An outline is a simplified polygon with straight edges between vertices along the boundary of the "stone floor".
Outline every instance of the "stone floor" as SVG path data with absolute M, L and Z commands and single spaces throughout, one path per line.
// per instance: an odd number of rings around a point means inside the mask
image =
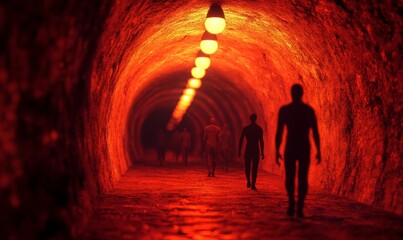
M 306 201 L 306 218 L 302 219 L 287 217 L 285 213 L 287 205 L 285 192 L 282 178 L 263 171 L 259 172 L 257 187 L 258 191 L 247 189 L 241 167 L 233 168 L 228 172 L 217 169 L 215 178 L 207 177 L 206 167 L 193 165 L 187 167 L 172 163 L 162 167 L 156 166 L 139 165 L 127 172 L 112 191 L 103 200 L 79 239 L 111 239 L 115 240 L 124 239 L 403 239 L 403 218 L 377 210 L 368 206 L 328 194 L 322 193 L 316 189 L 311 189 Z

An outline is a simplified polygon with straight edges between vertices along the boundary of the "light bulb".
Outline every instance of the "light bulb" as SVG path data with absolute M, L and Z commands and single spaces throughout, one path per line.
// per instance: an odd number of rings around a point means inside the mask
M 199 89 L 200 88 L 202 83 L 200 79 L 192 78 L 190 78 L 187 83 L 187 88 Z
M 203 78 L 205 74 L 205 70 L 202 68 L 197 67 L 193 67 L 191 71 L 191 73 L 194 78 L 199 78 L 197 79 Z
M 183 93 L 185 95 L 190 96 L 194 96 L 196 92 L 195 89 L 191 88 L 186 88 Z
M 212 54 L 216 52 L 218 48 L 218 42 L 215 40 L 202 40 L 200 44 L 200 48 L 204 53 L 208 54 Z
M 217 5 L 218 4 L 213 4 L 210 8 L 207 14 L 207 16 L 205 22 L 205 26 L 207 31 L 213 34 L 218 34 L 222 32 L 225 28 L 226 24 L 225 20 L 225 16 L 221 6 Z
M 206 54 L 212 54 L 216 52 L 218 48 L 217 36 L 208 32 L 209 31 L 205 31 L 202 37 L 202 39 L 200 43 L 200 50 Z
M 201 51 L 199 51 L 196 57 L 195 61 L 195 65 L 200 68 L 205 69 L 206 69 L 210 66 L 211 62 L 209 55 L 208 55 Z

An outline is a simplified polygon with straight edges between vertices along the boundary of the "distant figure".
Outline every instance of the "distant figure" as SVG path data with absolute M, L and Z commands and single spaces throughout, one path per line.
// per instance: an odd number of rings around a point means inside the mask
M 241 157 L 242 146 L 244 138 L 246 137 L 247 141 L 245 153 L 244 157 L 245 161 L 245 173 L 247 181 L 247 188 L 251 188 L 253 190 L 257 190 L 256 185 L 257 174 L 258 170 L 259 158 L 259 142 L 260 144 L 260 150 L 262 161 L 264 158 L 264 150 L 263 131 L 261 127 L 256 124 L 257 116 L 256 114 L 251 114 L 250 119 L 251 123 L 243 128 L 239 143 L 239 151 L 238 156 Z M 252 185 L 250 180 L 251 162 L 252 164 Z
M 208 170 L 208 177 L 214 177 L 215 175 L 215 168 L 217 157 L 219 150 L 219 134 L 221 130 L 215 123 L 216 121 L 214 117 L 210 117 L 210 124 L 204 128 L 204 134 L 203 139 L 204 149 L 206 153 L 207 162 Z
M 174 153 L 176 162 L 178 162 L 179 157 L 181 152 L 181 144 L 180 140 L 181 134 L 178 129 L 175 129 L 172 134 L 170 143 L 170 147 L 173 152 Z
M 181 134 L 180 141 L 181 145 L 181 149 L 183 161 L 185 164 L 186 166 L 188 163 L 188 155 L 190 150 L 191 144 L 191 138 L 190 134 L 185 127 L 183 130 Z
M 301 85 L 297 84 L 294 84 L 291 89 L 292 101 L 290 104 L 281 107 L 278 117 L 278 124 L 276 136 L 276 161 L 277 165 L 281 165 L 279 161 L 282 157 L 279 150 L 281 144 L 284 126 L 285 124 L 287 127 L 287 136 L 284 160 L 286 176 L 286 185 L 289 201 L 289 206 L 287 212 L 287 216 L 293 216 L 295 209 L 294 190 L 296 170 L 296 161 L 299 161 L 298 168 L 298 193 L 297 216 L 300 217 L 304 217 L 303 209 L 304 207 L 304 202 L 308 188 L 308 173 L 310 162 L 310 153 L 309 130 L 312 129 L 317 152 L 317 157 L 318 165 L 321 161 L 320 144 L 316 117 L 313 108 L 302 102 L 303 89 Z
M 162 129 L 160 129 L 157 133 L 155 141 L 155 145 L 157 154 L 157 158 L 160 165 L 165 161 L 165 155 L 167 144 L 168 139 L 166 134 L 164 130 Z
M 232 135 L 230 130 L 227 124 L 225 124 L 220 134 L 219 135 L 221 151 L 221 155 L 223 160 L 225 172 L 229 170 L 229 164 L 232 153 L 233 148 L 232 139 Z

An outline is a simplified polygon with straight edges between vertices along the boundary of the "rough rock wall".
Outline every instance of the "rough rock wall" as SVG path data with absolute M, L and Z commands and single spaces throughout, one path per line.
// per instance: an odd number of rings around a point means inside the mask
M 0 238 L 5 239 L 42 239 L 54 237 L 66 238 L 77 231 L 76 227 L 81 225 L 90 215 L 93 202 L 100 196 L 102 187 L 97 179 L 96 170 L 100 160 L 89 157 L 91 153 L 83 154 L 85 150 L 83 112 L 89 108 L 87 102 L 93 55 L 109 9 L 108 2 L 85 1 L 8 1 L 0 5 L 0 23 L 3 30 L 1 38 L 0 85 L 0 107 L 1 111 L 0 126 L 0 206 L 1 210 L 0 225 Z
M 401 214 L 403 213 L 402 202 L 402 174 L 403 170 L 401 148 L 401 127 L 402 85 L 399 81 L 402 77 L 401 51 L 402 35 L 402 19 L 398 12 L 401 7 L 391 2 L 377 2 L 365 4 L 360 2 L 339 1 L 327 6 L 316 5 L 314 19 L 323 30 L 323 40 L 329 42 L 329 51 L 320 53 L 321 57 L 316 71 L 316 77 L 323 83 L 328 84 L 333 88 L 323 87 L 328 90 L 327 100 L 321 104 L 318 114 L 322 120 L 323 151 L 327 152 L 324 167 L 310 178 L 329 191 L 372 205 Z M 321 14 L 326 15 L 330 9 L 333 14 L 331 18 L 324 18 Z

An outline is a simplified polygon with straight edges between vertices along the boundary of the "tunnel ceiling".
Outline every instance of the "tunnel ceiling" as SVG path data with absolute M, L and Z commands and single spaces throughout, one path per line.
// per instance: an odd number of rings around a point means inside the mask
M 240 103 L 236 113 L 230 113 L 230 119 L 239 119 L 235 128 L 247 124 L 249 114 L 253 111 L 259 115 L 258 122 L 265 128 L 266 156 L 274 155 L 274 136 L 277 110 L 283 105 L 290 101 L 289 90 L 293 83 L 302 83 L 305 93 L 303 99 L 317 111 L 324 163 L 311 171 L 311 182 L 331 191 L 388 209 L 397 209 L 402 198 L 392 189 L 395 183 L 401 181 L 399 174 L 403 166 L 399 156 L 399 122 L 401 109 L 394 109 L 393 105 L 401 106 L 401 86 L 397 79 L 402 79 L 399 46 L 401 42 L 402 19 L 395 11 L 389 11 L 400 7 L 391 2 L 363 3 L 359 1 L 224 1 L 220 2 L 225 13 L 227 26 L 223 33 L 218 35 L 219 50 L 211 56 L 211 67 L 207 70 L 209 77 L 202 79 L 229 97 L 237 106 L 236 92 L 244 92 L 245 110 Z M 98 123 L 86 128 L 94 143 L 93 149 L 100 159 L 108 159 L 105 168 L 111 169 L 112 179 L 116 180 L 131 162 L 128 152 L 128 125 L 131 121 L 133 106 L 142 101 L 141 96 L 146 93 L 164 94 L 156 90 L 164 86 L 175 94 L 180 93 L 179 87 L 156 81 L 166 79 L 175 72 L 190 73 L 204 29 L 203 24 L 211 1 L 118 1 L 112 8 L 99 41 L 90 87 L 90 103 L 92 108 L 87 111 L 89 121 Z M 212 94 L 201 93 L 195 100 L 196 111 L 189 113 L 195 120 L 205 113 L 214 114 L 221 106 Z M 164 104 L 160 98 L 154 96 L 139 115 L 146 115 Z M 282 174 L 280 170 L 274 166 L 272 158 L 263 165 L 267 170 Z M 171 96 L 165 96 L 172 103 L 176 102 Z M 208 120 L 202 120 L 197 123 L 202 126 Z M 210 109 L 203 113 L 202 108 Z

